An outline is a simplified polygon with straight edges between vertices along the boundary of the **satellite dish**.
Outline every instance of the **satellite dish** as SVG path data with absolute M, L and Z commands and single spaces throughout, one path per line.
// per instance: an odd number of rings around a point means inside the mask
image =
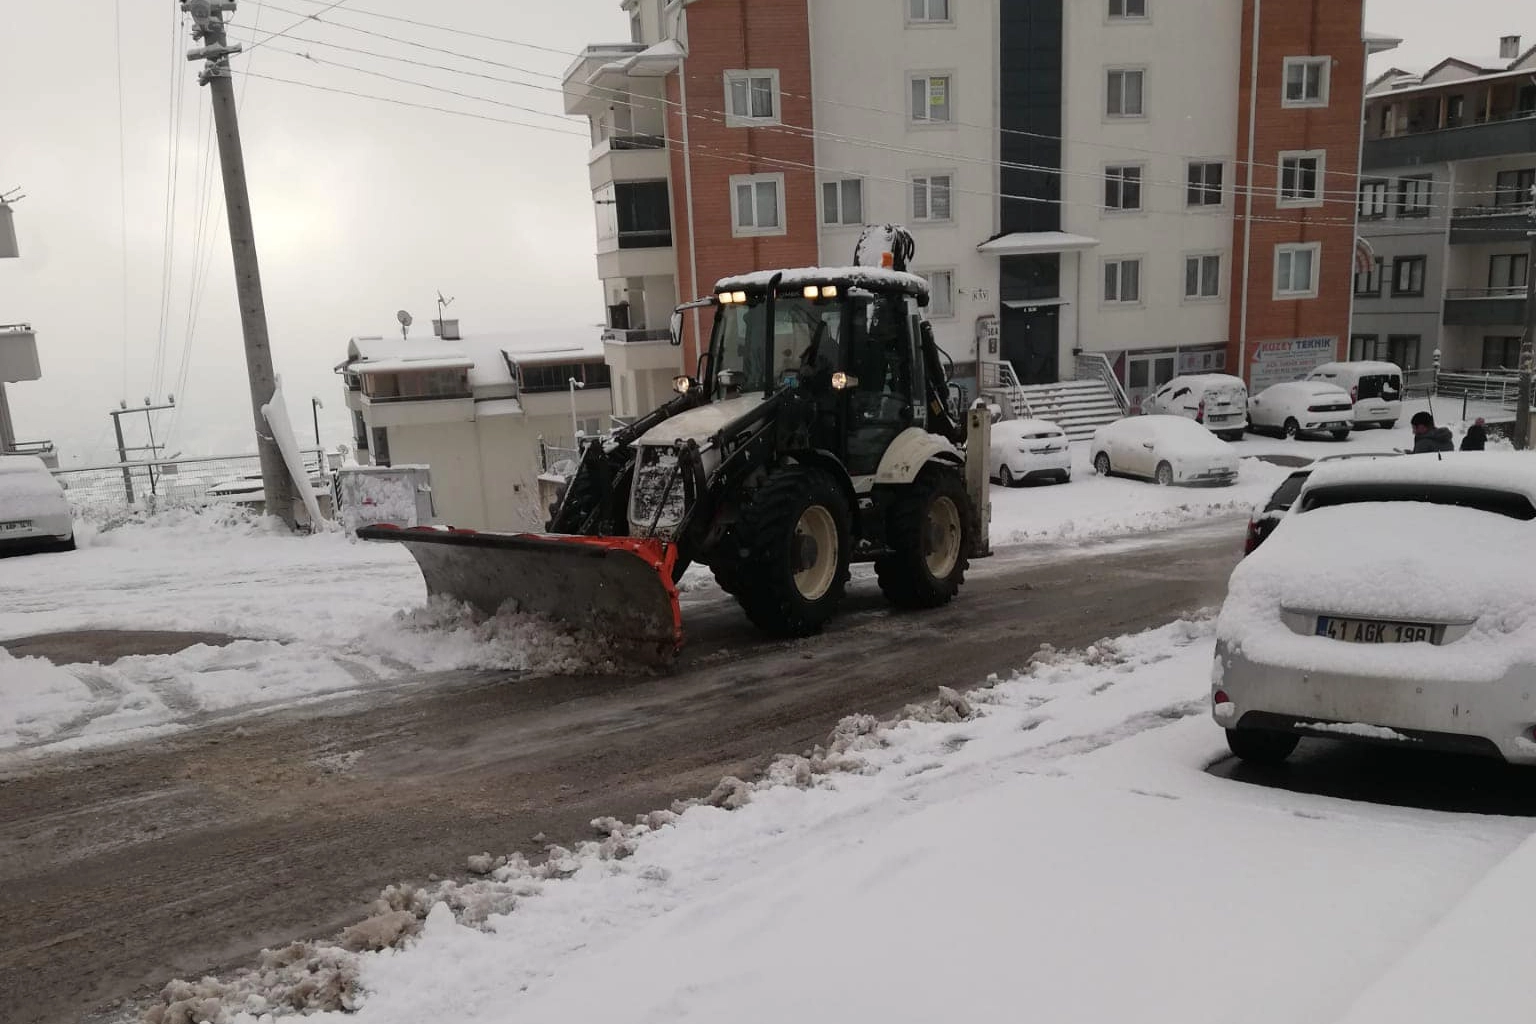
M 409 312 L 402 309 L 397 312 L 397 319 L 403 327 L 410 327 L 413 323 L 413 318 Z

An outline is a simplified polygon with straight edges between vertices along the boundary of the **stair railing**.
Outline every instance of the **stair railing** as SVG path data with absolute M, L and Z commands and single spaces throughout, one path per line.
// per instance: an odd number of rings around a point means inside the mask
M 1105 354 L 1097 352 L 1078 352 L 1075 357 L 1075 372 L 1077 379 L 1099 380 L 1107 386 L 1115 398 L 1122 415 L 1129 415 L 1130 404 L 1126 393 L 1114 371 L 1111 363 Z

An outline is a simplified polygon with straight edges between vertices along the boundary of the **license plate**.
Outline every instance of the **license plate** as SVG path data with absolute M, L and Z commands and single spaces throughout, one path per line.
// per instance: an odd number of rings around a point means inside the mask
M 1345 422 L 1330 422 L 1325 424 L 1323 429 L 1328 430 L 1344 429 L 1347 425 Z
M 33 522 L 29 520 L 19 520 L 15 521 L 0 522 L 0 532 L 4 532 L 24 530 L 30 530 L 33 526 Z
M 1373 620 L 1365 620 L 1319 616 L 1317 623 L 1316 634 L 1331 639 L 1355 643 L 1380 644 L 1422 642 L 1435 643 L 1436 627 L 1431 625 Z

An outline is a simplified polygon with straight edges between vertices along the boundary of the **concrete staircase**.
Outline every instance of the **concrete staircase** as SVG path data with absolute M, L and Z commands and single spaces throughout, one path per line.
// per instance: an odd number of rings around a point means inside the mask
M 1125 416 L 1117 395 L 1110 385 L 1103 380 L 1091 378 L 1037 385 L 1024 385 L 1016 389 L 1033 417 L 1053 422 L 1062 428 L 1072 440 L 1089 439 L 1097 427 Z

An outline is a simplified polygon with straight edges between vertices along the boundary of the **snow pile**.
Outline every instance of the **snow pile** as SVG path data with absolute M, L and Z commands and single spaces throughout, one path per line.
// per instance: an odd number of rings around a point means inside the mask
M 15 658 L 0 647 L 0 749 L 27 743 L 56 733 L 81 717 L 92 704 L 94 695 L 88 686 L 69 673 L 40 658 Z

